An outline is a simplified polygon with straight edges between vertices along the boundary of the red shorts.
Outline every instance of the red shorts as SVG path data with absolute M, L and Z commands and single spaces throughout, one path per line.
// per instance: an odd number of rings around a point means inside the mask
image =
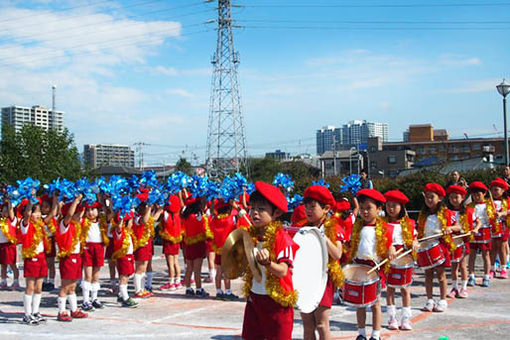
M 109 243 L 107 247 L 106 246 L 105 254 L 104 258 L 111 259 L 112 255 L 113 255 L 114 249 L 113 238 L 109 238 Z
M 16 244 L 15 244 L 8 242 L 6 243 L 0 243 L 0 264 L 3 265 L 12 265 L 16 263 L 17 248 Z
M 83 255 L 83 266 L 103 267 L 104 263 L 105 253 L 103 243 L 93 243 L 87 242 L 84 248 Z
M 206 257 L 206 243 L 207 242 L 203 241 L 190 245 L 184 245 L 184 256 L 185 260 L 189 260 L 202 259 Z
M 476 254 L 476 250 L 480 249 L 481 250 L 490 251 L 492 247 L 492 246 L 491 242 L 487 243 L 469 243 L 470 250 L 474 251 Z
M 324 293 L 322 299 L 319 304 L 319 306 L 330 308 L 331 308 L 335 290 L 334 284 L 329 274 L 328 273 L 328 278 Z
M 24 277 L 39 278 L 48 276 L 48 271 L 45 253 L 43 252 L 32 258 L 26 259 L 24 261 Z
M 174 243 L 170 241 L 163 241 L 163 254 L 167 255 L 171 255 L 175 256 L 179 254 L 180 244 L 178 243 Z
M 152 249 L 153 249 L 151 240 L 149 240 L 147 244 L 144 246 L 137 249 L 134 253 L 134 257 L 136 261 L 148 261 L 152 259 Z
M 252 339 L 256 340 L 261 339 L 291 339 L 293 327 L 294 312 L 293 307 L 283 307 L 276 302 L 267 295 L 259 295 L 251 292 L 246 304 L 243 323 L 242 338 L 248 340 Z
M 56 256 L 56 243 L 55 236 L 51 236 L 49 239 L 49 243 L 51 246 L 50 252 L 48 253 L 46 253 L 46 257 L 49 258 L 55 258 Z
M 207 240 L 206 243 L 206 247 L 207 253 L 210 253 L 215 251 L 212 248 L 212 240 Z
M 134 265 L 135 260 L 133 255 L 131 254 L 120 258 L 116 260 L 117 264 L 117 269 L 119 273 L 119 275 L 130 276 L 133 274 L 135 270 Z
M 508 241 L 510 236 L 510 232 L 509 228 L 505 228 L 503 235 L 503 241 Z
M 59 267 L 61 279 L 72 280 L 77 280 L 82 278 L 82 259 L 80 254 L 72 254 L 68 256 L 59 259 Z
M 216 253 L 215 256 L 214 261 L 215 265 L 220 266 L 221 266 L 221 255 Z

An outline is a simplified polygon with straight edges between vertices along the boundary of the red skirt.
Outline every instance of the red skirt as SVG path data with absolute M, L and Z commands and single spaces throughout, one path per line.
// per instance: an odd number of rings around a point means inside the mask
M 24 259 L 24 277 L 36 278 L 40 278 L 48 276 L 48 271 L 45 253 L 43 252 L 32 258 Z
M 441 240 L 439 244 L 445 257 L 445 260 L 442 265 L 438 266 L 444 268 L 451 267 L 451 261 L 450 248 L 442 241 Z
M 324 293 L 319 305 L 324 307 L 331 308 L 335 290 L 334 284 L 329 274 L 328 273 L 328 278 Z
M 15 244 L 8 242 L 6 243 L 0 243 L 0 264 L 3 265 L 12 265 L 16 263 L 17 248 L 16 244 Z
M 470 249 L 476 252 L 476 250 L 481 249 L 479 250 L 486 251 L 490 251 L 492 247 L 492 243 L 490 242 L 488 243 L 469 243 Z
M 206 243 L 207 242 L 203 241 L 190 245 L 184 245 L 184 256 L 185 260 L 189 260 L 202 259 L 206 257 Z
M 82 259 L 80 254 L 72 254 L 59 260 L 59 267 L 61 279 L 73 280 L 77 280 L 82 278 Z
M 180 244 L 178 243 L 174 243 L 170 241 L 163 241 L 163 254 L 167 255 L 171 255 L 175 256 L 179 254 Z

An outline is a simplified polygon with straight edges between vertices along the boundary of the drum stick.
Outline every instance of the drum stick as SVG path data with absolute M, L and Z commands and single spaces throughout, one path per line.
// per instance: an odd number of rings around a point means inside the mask
M 468 232 L 468 233 L 457 235 L 452 237 L 452 239 L 456 239 L 465 237 L 471 235 L 471 232 Z
M 395 260 L 397 260 L 409 254 L 413 251 L 413 249 L 409 249 L 407 250 L 403 253 L 396 257 Z
M 247 216 L 248 215 L 244 215 L 243 218 L 248 222 L 249 226 L 253 226 L 251 222 Z
M 437 238 L 443 236 L 443 233 L 440 233 L 426 237 L 424 237 L 420 239 L 418 239 L 418 242 L 426 241 L 427 240 Z
M 384 260 L 377 264 L 368 271 L 367 274 L 370 274 L 379 268 L 387 262 L 390 260 L 388 258 L 384 259 Z M 403 250 L 403 248 L 401 248 L 394 254 L 398 254 L 402 252 Z

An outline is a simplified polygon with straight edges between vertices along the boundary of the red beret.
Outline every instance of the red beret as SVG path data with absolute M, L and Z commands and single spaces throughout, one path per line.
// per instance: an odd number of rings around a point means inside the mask
M 395 202 L 399 203 L 403 205 L 407 204 L 409 201 L 408 197 L 405 194 L 398 190 L 390 190 L 384 194 L 384 198 L 385 197 L 387 201 Z
M 304 199 L 309 198 L 314 199 L 323 204 L 331 205 L 330 206 L 331 208 L 335 207 L 336 203 L 334 198 L 333 196 L 327 187 L 320 185 L 312 185 L 305 189 L 303 197 L 306 198 Z
M 488 191 L 488 189 L 484 183 L 480 181 L 474 181 L 469 185 L 469 189 L 472 190 L 479 190 Z
M 350 209 L 351 206 L 350 203 L 347 198 L 342 198 L 338 200 L 337 199 L 335 207 L 335 211 L 342 211 Z
M 181 207 L 181 203 L 179 197 L 175 195 L 170 195 L 168 202 L 168 203 L 164 208 L 168 211 L 174 213 L 180 212 L 179 211 Z
M 148 201 L 147 200 L 149 195 L 148 191 L 145 190 L 145 191 L 141 193 L 136 195 L 137 198 L 142 202 Z
M 130 212 L 126 214 L 125 215 L 123 218 L 124 221 L 127 221 L 133 218 L 134 218 L 134 216 L 133 212 Z M 117 224 L 120 223 L 120 211 L 118 211 L 115 216 L 114 219 Z
M 68 211 L 69 211 L 70 207 L 72 204 L 72 202 L 71 202 L 64 204 L 61 208 L 61 215 L 63 216 L 67 215 Z
M 386 199 L 383 194 L 378 191 L 374 189 L 362 189 L 358 191 L 356 195 L 357 197 L 364 196 L 371 198 L 382 203 L 386 203 Z
M 241 194 L 238 199 L 241 203 L 242 202 L 243 196 L 244 194 L 246 202 L 248 202 L 250 197 L 250 195 L 249 194 L 245 192 L 246 193 Z
M 18 219 L 22 218 L 23 216 L 23 210 L 25 207 L 29 202 L 29 200 L 27 199 L 23 199 L 18 205 L 16 208 L 16 214 Z
M 84 203 L 84 208 L 87 209 L 94 209 L 92 208 L 101 209 L 103 207 L 101 203 L 96 201 L 97 202 L 95 202 L 91 204 L 90 204 L 87 202 Z
M 229 202 L 226 202 L 222 199 L 215 199 L 214 201 L 214 205 L 215 209 L 222 209 L 230 206 Z
M 298 226 L 300 227 L 306 225 L 307 222 L 306 217 L 305 211 L 305 207 L 304 205 L 300 205 L 296 207 L 295 207 L 293 212 L 291 216 L 291 221 L 293 226 Z
M 431 191 L 429 192 L 433 192 L 442 197 L 445 197 L 446 195 L 444 188 L 440 185 L 436 183 L 427 183 L 424 188 L 425 193 L 426 192 Z
M 189 196 L 184 201 L 185 206 L 190 206 L 194 204 L 199 198 L 196 198 Z
M 507 189 L 508 191 L 509 187 L 506 181 L 501 178 L 497 178 L 491 182 L 489 187 L 491 187 L 496 186 L 501 188 L 506 191 Z
M 288 207 L 286 198 L 282 192 L 276 187 L 270 184 L 263 182 L 259 181 L 255 183 L 256 192 L 257 191 L 267 200 L 279 209 L 284 212 L 288 212 Z
M 44 193 L 41 197 L 41 203 L 43 202 L 47 202 L 52 203 L 52 198 L 45 193 L 45 195 Z
M 462 187 L 458 185 L 451 185 L 447 188 L 446 192 L 448 195 L 452 193 L 456 193 L 461 195 L 464 196 L 467 194 L 467 191 Z

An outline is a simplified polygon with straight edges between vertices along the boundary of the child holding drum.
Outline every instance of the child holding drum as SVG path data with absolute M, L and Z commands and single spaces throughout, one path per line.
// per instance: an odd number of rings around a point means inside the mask
M 327 187 L 319 185 L 312 185 L 305 190 L 303 202 L 305 207 L 306 218 L 309 226 L 313 226 L 318 228 L 324 233 L 328 254 L 328 279 L 323 297 L 318 306 L 312 313 L 301 313 L 304 329 L 304 339 L 315 339 L 315 330 L 319 332 L 320 339 L 329 339 L 331 336 L 329 326 L 329 317 L 335 290 L 342 285 L 343 277 L 339 262 L 343 252 L 342 243 L 344 240 L 343 230 L 335 218 L 329 218 L 328 215 L 331 209 L 336 203 L 333 196 Z
M 460 226 L 454 226 L 455 222 L 455 218 L 454 213 L 445 206 L 443 199 L 446 195 L 445 191 L 442 186 L 436 183 L 427 183 L 424 188 L 425 196 L 425 205 L 421 211 L 418 218 L 418 238 L 434 236 L 440 237 L 440 242 L 434 239 L 421 243 L 418 252 L 418 265 L 425 269 L 425 284 L 427 299 L 426 305 L 423 308 L 424 311 L 444 312 L 447 308 L 446 293 L 447 295 L 447 281 L 445 272 L 445 268 L 451 266 L 450 252 L 456 248 L 451 235 L 452 232 L 460 231 Z M 436 303 L 433 298 L 433 286 L 434 272 L 436 272 L 440 288 L 440 300 Z M 430 262 L 419 260 L 424 256 L 432 262 L 423 265 L 424 262 Z M 435 254 L 430 257 L 429 254 Z
M 407 255 L 410 259 L 410 265 L 405 267 L 410 267 L 405 271 L 411 271 L 404 276 L 401 272 L 393 274 L 391 268 L 388 280 L 388 285 L 386 298 L 387 304 L 387 310 L 389 318 L 388 327 L 391 330 L 401 329 L 402 330 L 412 330 L 411 319 L 411 295 L 408 287 L 412 282 L 412 268 L 414 260 L 411 255 Z M 415 254 L 419 245 L 416 238 L 415 221 L 409 218 L 406 211 L 405 204 L 409 202 L 408 197 L 399 190 L 392 190 L 385 193 L 387 223 L 393 226 L 393 245 L 397 251 L 403 248 L 412 249 Z M 396 317 L 395 291 L 399 286 L 402 298 L 402 316 L 399 324 Z M 395 276 L 395 282 L 389 281 Z
M 361 218 L 358 218 L 352 230 L 350 256 L 354 264 L 346 266 L 346 269 L 362 269 L 368 278 L 368 271 L 365 269 L 371 267 L 387 258 L 391 260 L 395 259 L 395 249 L 392 244 L 393 236 L 393 227 L 389 225 L 378 215 L 382 210 L 382 206 L 386 202 L 386 198 L 378 191 L 374 189 L 362 189 L 358 191 L 357 196 L 360 203 L 360 212 Z M 354 301 L 361 296 L 355 292 L 353 287 L 353 295 L 349 294 L 351 290 L 347 285 L 348 274 L 344 271 L 345 275 L 344 296 L 344 301 L 357 307 L 356 315 L 359 335 L 355 340 L 366 340 L 366 308 L 370 305 L 372 312 L 372 317 L 373 331 L 370 340 L 379 340 L 382 321 L 381 305 L 379 299 L 379 289 L 375 289 L 376 292 L 372 301 Z M 354 276 L 359 276 L 360 273 L 354 273 L 358 270 L 353 270 Z M 349 277 L 355 281 L 355 277 Z M 378 281 L 377 286 L 381 287 Z
M 507 256 L 507 250 L 504 246 L 506 231 L 507 227 L 506 222 L 508 211 L 508 199 L 505 193 L 509 187 L 507 183 L 502 178 L 497 178 L 490 183 L 489 188 L 493 202 L 496 211 L 493 218 L 490 221 L 492 228 L 491 232 L 492 244 L 490 252 L 490 256 L 492 267 L 490 271 L 490 278 L 494 277 L 496 273 L 496 257 L 499 255 L 501 266 L 501 270 L 499 278 L 503 279 L 507 279 L 508 277 L 505 264 L 505 260 Z M 509 241 L 507 237 L 505 241 Z
M 476 283 L 474 271 L 474 267 L 476 258 L 477 250 L 481 250 L 484 267 L 484 275 L 482 283 L 482 287 L 490 287 L 490 278 L 489 274 L 490 270 L 490 260 L 491 238 L 491 232 L 490 219 L 494 217 L 494 207 L 491 200 L 484 199 L 488 189 L 481 181 L 475 181 L 470 184 L 469 188 L 473 202 L 469 205 L 474 208 L 475 214 L 475 219 L 481 224 L 478 232 L 474 234 L 474 239 L 470 244 L 470 250 L 468 266 L 469 272 L 468 286 L 474 286 Z
M 467 289 L 468 277 L 466 261 L 467 256 L 470 252 L 469 244 L 468 241 L 474 239 L 472 235 L 459 239 L 456 242 L 457 247 L 452 254 L 451 265 L 452 288 L 448 296 L 455 298 L 467 298 L 468 294 Z M 457 222 L 462 228 L 461 233 L 473 233 L 473 228 L 475 223 L 474 209 L 471 207 L 465 207 L 463 202 L 467 192 L 463 187 L 456 185 L 451 185 L 447 188 L 446 192 L 448 196 L 448 206 L 455 214 L 455 218 Z M 459 289 L 458 273 L 460 268 L 462 283 L 462 288 Z M 480 222 L 478 219 L 474 232 L 478 232 Z

